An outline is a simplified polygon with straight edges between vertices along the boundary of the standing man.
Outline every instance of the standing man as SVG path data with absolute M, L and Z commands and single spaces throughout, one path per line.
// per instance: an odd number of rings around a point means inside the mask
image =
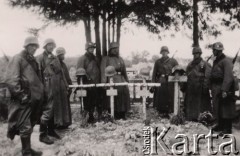
M 31 145 L 30 141 L 34 125 L 39 121 L 40 115 L 39 111 L 41 106 L 41 101 L 43 97 L 43 85 L 40 79 L 40 75 L 38 65 L 33 55 L 34 55 L 39 45 L 38 41 L 36 37 L 29 37 L 25 39 L 24 50 L 19 53 L 12 58 L 7 68 L 5 77 L 5 81 L 9 86 L 10 91 L 12 95 L 11 101 L 8 106 L 8 112 L 9 110 L 8 119 L 8 130 L 7 137 L 13 140 L 16 135 L 20 135 L 22 146 L 22 156 L 42 155 L 42 152 L 37 152 L 31 149 Z
M 86 73 L 86 79 L 83 79 L 83 84 L 95 84 L 100 83 L 100 65 L 98 60 L 94 54 L 94 51 L 96 47 L 95 43 L 89 42 L 85 45 L 86 52 L 84 55 L 79 58 L 77 65 L 77 69 L 81 68 L 85 69 Z M 84 97 L 84 109 L 89 113 L 89 117 L 88 122 L 90 123 L 94 122 L 94 117 L 93 115 L 95 107 L 99 108 L 98 109 L 98 113 L 101 114 L 101 105 L 100 98 L 101 90 L 98 88 L 87 88 L 87 97 Z
M 161 55 L 162 53 L 162 57 L 156 61 L 154 66 L 152 78 L 152 82 L 155 83 L 161 83 L 161 86 L 150 90 L 155 93 L 154 94 L 153 105 L 163 117 L 168 117 L 169 113 L 173 112 L 173 107 L 174 87 L 172 83 L 168 83 L 168 76 L 171 75 L 173 67 L 177 66 L 179 64 L 178 63 L 174 58 L 170 58 L 168 57 L 169 51 L 167 46 L 162 46 L 160 53 Z
M 55 65 L 57 64 L 54 62 L 59 62 L 58 60 L 52 53 L 56 46 L 56 44 L 54 40 L 50 38 L 45 40 L 43 45 L 44 51 L 43 53 L 36 57 L 40 67 L 42 81 L 44 85 L 44 100 L 41 119 L 40 130 L 40 134 L 39 141 L 48 144 L 52 144 L 55 142 L 54 141 L 50 139 L 48 135 L 58 138 L 60 138 L 60 137 L 54 130 L 54 120 L 53 116 L 54 110 L 55 100 L 54 102 L 54 97 L 56 93 L 55 91 L 58 90 L 59 85 L 56 80 L 58 72 L 59 73 L 61 73 L 61 68 L 60 64 Z
M 71 93 L 71 91 L 69 87 L 65 85 L 65 79 L 67 83 L 67 85 L 71 85 L 72 83 L 66 64 L 64 62 L 66 50 L 62 47 L 58 47 L 56 50 L 56 55 L 61 65 L 62 70 L 61 74 L 59 74 L 61 79 L 59 79 L 59 84 L 60 82 L 59 89 L 56 91 L 58 92 L 55 97 L 57 105 L 56 106 L 54 109 L 54 119 L 58 119 L 56 123 L 55 121 L 54 124 L 58 126 L 57 128 L 64 129 L 68 128 L 69 124 L 70 126 L 72 122 L 71 115 L 71 110 L 69 98 Z
M 232 132 L 232 120 L 235 114 L 235 102 L 236 102 L 234 98 L 235 93 L 234 86 L 233 65 L 231 60 L 225 56 L 223 52 L 224 48 L 222 43 L 221 42 L 217 42 L 215 43 L 214 43 L 212 48 L 213 52 L 213 54 L 216 58 L 214 62 L 213 61 L 213 66 L 211 74 L 211 79 L 213 102 L 213 114 L 215 119 L 216 117 L 217 124 L 213 128 L 214 131 L 220 131 L 223 132 L 219 134 L 231 134 Z
M 185 109 L 186 119 L 190 121 L 197 121 L 200 113 L 202 113 L 206 111 L 210 111 L 211 113 L 211 106 L 209 90 L 209 84 L 210 78 L 211 68 L 210 64 L 203 60 L 201 56 L 202 52 L 201 48 L 197 47 L 194 47 L 192 51 L 193 57 L 193 61 L 189 63 L 186 69 L 186 73 L 188 78 L 187 83 L 187 87 L 185 99 Z
M 128 78 L 125 64 L 122 58 L 119 54 L 119 44 L 116 42 L 112 42 L 111 44 L 110 42 L 108 55 L 102 59 L 101 66 L 101 82 L 104 83 L 109 83 L 110 81 L 106 75 L 106 71 L 105 71 L 108 66 L 113 66 L 115 69 L 116 73 L 117 74 L 113 75 L 113 82 L 116 83 L 128 82 Z M 115 118 L 118 119 L 126 119 L 126 114 L 127 112 L 130 108 L 130 95 L 128 86 L 118 86 L 114 88 L 117 89 L 117 96 L 114 97 L 115 106 L 114 108 L 115 114 Z M 110 101 L 106 102 L 108 105 L 106 109 L 110 110 Z

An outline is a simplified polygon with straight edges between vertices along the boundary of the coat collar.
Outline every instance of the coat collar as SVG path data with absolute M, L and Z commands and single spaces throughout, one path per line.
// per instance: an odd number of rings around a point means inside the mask
M 51 53 L 46 51 L 46 50 L 43 52 L 43 56 L 44 54 L 47 58 L 51 59 L 54 59 L 56 57 Z
M 225 54 L 222 53 L 221 55 L 217 56 L 214 62 L 214 66 L 216 64 L 223 59 L 226 58 Z

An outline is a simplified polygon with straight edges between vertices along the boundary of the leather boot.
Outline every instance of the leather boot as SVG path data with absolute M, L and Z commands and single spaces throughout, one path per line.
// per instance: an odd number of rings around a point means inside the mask
M 51 129 L 48 131 L 48 135 L 57 139 L 61 139 L 61 138 L 54 129 Z
M 40 124 L 40 132 L 39 141 L 44 143 L 50 145 L 54 143 L 54 141 L 49 138 L 48 133 L 48 129 L 46 125 L 42 124 Z
M 32 148 L 31 150 L 31 145 L 30 136 L 26 136 L 28 137 L 21 137 L 22 149 L 22 155 L 25 156 L 41 156 L 42 154 L 42 152 L 33 150 Z

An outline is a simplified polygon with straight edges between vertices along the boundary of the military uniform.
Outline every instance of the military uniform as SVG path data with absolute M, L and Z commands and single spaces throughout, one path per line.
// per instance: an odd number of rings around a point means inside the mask
M 99 66 L 100 66 L 98 59 L 91 53 L 87 51 L 84 55 L 79 58 L 77 65 L 77 69 L 81 68 L 85 70 L 86 72 L 86 76 L 84 76 L 83 80 L 83 84 L 95 84 L 100 83 L 100 70 Z M 94 120 L 93 115 L 95 107 L 99 108 L 98 109 L 98 113 L 101 114 L 101 93 L 102 93 L 100 88 L 87 88 L 87 97 L 84 97 L 83 102 L 84 100 L 84 109 L 89 112 L 89 122 L 91 122 Z M 95 44 L 91 42 L 87 43 L 86 42 L 85 49 L 88 50 L 88 48 L 95 48 Z M 78 77 L 78 83 L 80 83 L 80 79 Z
M 60 47 L 56 49 L 56 55 L 59 61 L 61 67 L 59 77 L 60 78 L 56 80 L 59 80 L 58 90 L 56 90 L 56 96 L 54 96 L 54 100 L 56 104 L 55 106 L 54 104 L 54 123 L 57 127 L 61 128 L 65 128 L 72 124 L 72 120 L 70 103 L 69 98 L 69 89 L 68 85 L 70 85 L 72 84 L 66 64 L 57 56 L 64 55 L 65 53 L 65 49 L 61 47 Z
M 51 144 L 54 142 L 47 135 L 51 135 L 57 138 L 60 138 L 56 133 L 54 130 L 55 129 L 55 125 L 61 124 L 60 119 L 55 116 L 54 113 L 56 113 L 57 109 L 56 110 L 59 100 L 58 102 L 59 92 L 59 87 L 62 86 L 67 87 L 68 85 L 64 80 L 63 74 L 62 72 L 61 65 L 57 57 L 52 54 L 52 52 L 49 52 L 45 49 L 45 51 L 41 54 L 36 57 L 38 63 L 39 63 L 41 74 L 42 81 L 44 85 L 44 100 L 41 119 L 40 130 L 40 141 L 45 143 L 47 144 Z M 45 48 L 49 44 L 54 44 L 54 48 L 56 45 L 53 39 L 46 39 L 43 47 Z
M 213 103 L 213 114 L 215 118 L 216 118 L 218 123 L 216 127 L 215 126 L 213 130 L 217 130 L 224 131 L 224 133 L 231 133 L 232 123 L 232 119 L 234 118 L 235 114 L 235 102 L 236 102 L 235 98 L 234 81 L 233 70 L 233 66 L 232 61 L 228 58 L 222 53 L 219 54 L 218 54 L 213 64 L 213 66 L 211 74 L 211 84 Z M 220 43 L 218 42 L 213 45 L 213 50 L 218 50 L 222 51 L 224 46 Z M 223 95 L 226 94 L 225 96 Z
M 189 120 L 197 121 L 200 113 L 207 111 L 211 112 L 211 104 L 209 90 L 209 80 L 211 71 L 211 67 L 210 64 L 205 61 L 200 57 L 199 58 L 195 58 L 192 62 L 189 63 L 186 69 L 186 73 L 188 78 L 187 83 L 185 101 L 185 109 L 186 119 Z M 199 48 L 194 48 L 193 50 L 193 54 L 198 53 L 202 53 L 201 49 Z
M 152 77 L 152 82 L 155 83 L 161 83 L 161 86 L 156 88 L 155 89 L 154 93 L 153 106 L 161 113 L 168 113 L 173 112 L 173 106 L 174 88 L 173 83 L 168 83 L 168 76 L 171 75 L 173 67 L 177 66 L 179 64 L 178 63 L 175 59 L 167 57 L 163 57 L 159 59 L 155 62 Z M 163 49 L 168 51 L 168 48 L 164 46 L 163 48 L 162 46 L 161 53 Z
M 104 83 L 108 83 L 109 81 L 108 77 L 106 77 L 105 72 L 106 67 L 111 66 L 113 66 L 115 69 L 117 73 L 117 74 L 113 76 L 113 82 L 115 83 L 128 82 L 128 79 L 125 64 L 122 58 L 117 54 L 113 54 L 111 50 L 114 48 L 118 48 L 119 45 L 116 43 L 114 42 L 110 44 L 109 52 L 108 56 L 107 56 L 102 59 L 101 66 L 101 82 Z M 115 107 L 115 117 L 118 118 L 125 118 L 125 114 L 130 108 L 130 97 L 129 90 L 128 86 L 117 86 L 119 87 L 114 87 L 117 89 L 118 95 L 114 97 Z M 110 109 L 109 104 L 109 100 L 107 106 L 105 106 L 108 110 Z M 108 98 L 106 97 L 106 99 L 110 99 Z
M 37 153 L 31 149 L 30 137 L 33 130 L 34 125 L 38 122 L 40 117 L 41 103 L 43 96 L 43 85 L 40 79 L 40 75 L 38 65 L 33 55 L 27 51 L 28 46 L 32 45 L 39 46 L 36 37 L 28 37 L 25 41 L 25 50 L 14 56 L 10 61 L 7 68 L 5 77 L 5 81 L 9 86 L 10 91 L 12 95 L 11 101 L 8 106 L 8 128 L 7 137 L 14 140 L 15 135 L 20 135 L 22 144 L 22 152 L 23 156 L 28 155 L 41 154 L 41 152 Z

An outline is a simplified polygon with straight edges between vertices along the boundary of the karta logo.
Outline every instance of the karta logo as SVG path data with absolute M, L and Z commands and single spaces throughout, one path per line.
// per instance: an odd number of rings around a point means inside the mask
M 210 131 L 207 135 L 203 134 L 194 134 L 192 135 L 193 145 L 190 151 L 190 146 L 190 140 L 188 136 L 184 134 L 176 134 L 175 138 L 177 142 L 176 142 L 171 146 L 169 146 L 165 143 L 164 138 L 167 134 L 170 129 L 170 127 L 166 128 L 164 127 L 161 132 L 161 133 L 158 132 L 158 128 L 156 126 L 155 128 L 151 127 L 144 127 L 143 132 L 144 143 L 143 150 L 143 154 L 146 155 L 158 155 L 157 149 L 160 148 L 167 154 L 165 155 L 180 155 L 185 154 L 200 155 L 199 150 L 199 140 L 202 139 L 206 139 L 207 141 L 207 149 L 209 154 L 211 155 L 215 155 L 219 152 L 224 155 L 235 154 L 235 155 L 239 154 L 239 152 L 236 148 L 236 141 L 235 137 L 231 134 L 226 134 L 222 136 L 222 140 L 227 139 L 227 141 L 226 142 L 222 142 L 219 146 L 214 148 L 213 144 L 213 140 L 219 138 L 218 134 L 213 134 L 211 129 Z M 226 147 L 231 147 L 229 151 L 229 148 Z M 181 147 L 183 148 L 178 148 Z

